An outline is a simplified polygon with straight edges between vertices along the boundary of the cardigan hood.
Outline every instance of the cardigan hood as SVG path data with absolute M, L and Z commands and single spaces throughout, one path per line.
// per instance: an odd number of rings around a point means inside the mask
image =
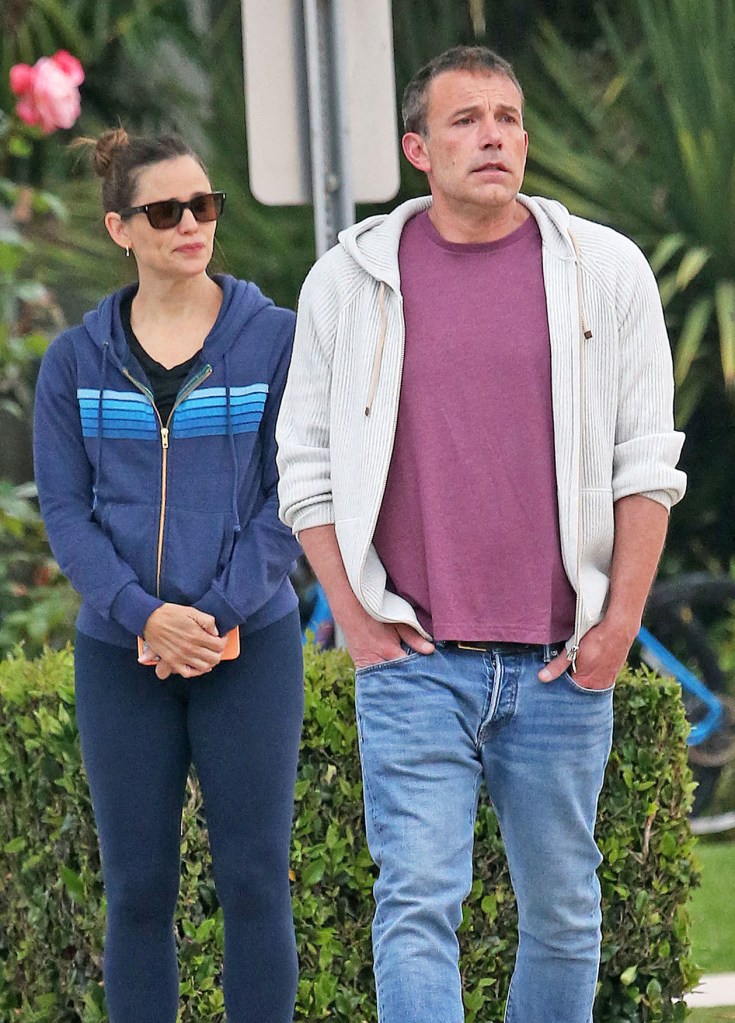
M 420 197 L 402 203 L 387 215 L 376 215 L 343 230 L 338 237 L 339 245 L 364 271 L 396 292 L 400 292 L 400 277 L 397 256 L 403 227 L 409 219 L 431 206 L 431 197 Z M 517 198 L 535 217 L 538 223 L 543 243 L 562 259 L 574 259 L 575 255 L 569 232 L 572 218 L 567 209 L 559 201 L 536 197 L 530 197 L 520 194 Z

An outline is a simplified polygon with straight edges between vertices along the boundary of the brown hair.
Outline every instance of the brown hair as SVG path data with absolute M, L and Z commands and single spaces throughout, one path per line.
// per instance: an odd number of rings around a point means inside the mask
M 485 74 L 500 74 L 508 78 L 518 89 L 523 104 L 523 91 L 511 64 L 489 49 L 481 46 L 456 46 L 437 56 L 416 72 L 406 87 L 403 95 L 402 112 L 405 132 L 414 132 L 426 137 L 428 133 L 427 120 L 428 98 L 428 89 L 432 80 L 442 73 L 452 70 L 463 70 Z
M 138 176 L 142 169 L 160 162 L 182 156 L 188 156 L 194 159 L 208 176 L 207 168 L 196 152 L 178 136 L 171 134 L 158 137 L 130 136 L 123 127 L 105 131 L 98 139 L 81 138 L 74 141 L 73 145 L 90 146 L 92 163 L 95 172 L 102 180 L 102 203 L 105 212 L 117 212 L 131 205 L 136 191 Z

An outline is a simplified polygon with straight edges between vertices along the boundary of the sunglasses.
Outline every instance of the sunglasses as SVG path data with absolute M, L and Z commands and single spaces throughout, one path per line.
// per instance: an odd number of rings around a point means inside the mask
M 125 208 L 119 211 L 120 218 L 126 219 L 136 214 L 144 213 L 151 227 L 158 230 L 170 229 L 177 226 L 180 222 L 186 209 L 190 210 L 197 222 L 202 223 L 216 221 L 222 213 L 226 196 L 224 192 L 213 192 L 196 196 L 185 202 L 174 199 L 170 199 L 158 201 L 139 206 Z

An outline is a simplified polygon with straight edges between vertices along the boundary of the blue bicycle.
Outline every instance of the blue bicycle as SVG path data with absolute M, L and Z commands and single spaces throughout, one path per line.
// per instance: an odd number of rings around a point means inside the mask
M 639 659 L 661 674 L 675 678 L 681 684 L 685 708 L 691 727 L 688 739 L 690 767 L 697 784 L 691 821 L 693 831 L 699 834 L 725 832 L 735 828 L 735 578 L 695 573 L 656 583 L 649 598 L 646 611 L 646 627 L 641 628 L 637 638 Z M 308 633 L 322 647 L 334 646 L 335 628 L 330 608 L 322 589 L 303 558 L 293 578 L 299 595 L 304 642 Z M 721 664 L 716 649 L 727 633 L 730 637 L 733 663 L 727 668 Z
M 698 786 L 695 793 L 692 820 L 693 832 L 700 834 L 724 832 L 735 828 L 735 579 L 729 576 L 713 576 L 706 573 L 694 573 L 655 583 L 646 608 L 646 626 L 639 631 L 640 659 L 659 672 L 674 678 L 681 684 L 686 712 L 692 727 L 688 737 L 690 766 Z

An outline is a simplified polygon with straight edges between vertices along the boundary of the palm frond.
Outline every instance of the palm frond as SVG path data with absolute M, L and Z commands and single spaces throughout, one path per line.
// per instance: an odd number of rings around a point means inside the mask
M 695 386 L 690 375 L 695 364 L 707 367 L 729 383 L 733 373 L 733 328 L 728 318 L 735 253 L 735 91 L 732 73 L 732 41 L 735 36 L 735 0 L 627 0 L 619 18 L 599 11 L 603 45 L 596 51 L 598 66 L 591 67 L 548 25 L 538 39 L 538 54 L 543 70 L 542 82 L 529 97 L 528 125 L 531 142 L 527 180 L 534 189 L 560 197 L 572 210 L 618 228 L 638 241 L 652 258 L 673 339 L 680 390 Z M 679 404 L 693 412 L 705 391 L 698 390 Z M 717 360 L 703 356 L 712 349 L 720 352 Z M 674 272 L 669 264 L 680 256 Z M 584 105 L 595 108 L 585 116 Z
M 727 385 L 735 388 L 735 280 L 719 281 L 716 288 L 715 300 L 720 338 L 720 345 L 723 374 Z
M 679 342 L 676 349 L 675 366 L 675 382 L 681 387 L 700 349 L 701 343 L 709 323 L 714 305 L 713 299 L 708 294 L 695 301 L 688 311 L 679 338 Z

